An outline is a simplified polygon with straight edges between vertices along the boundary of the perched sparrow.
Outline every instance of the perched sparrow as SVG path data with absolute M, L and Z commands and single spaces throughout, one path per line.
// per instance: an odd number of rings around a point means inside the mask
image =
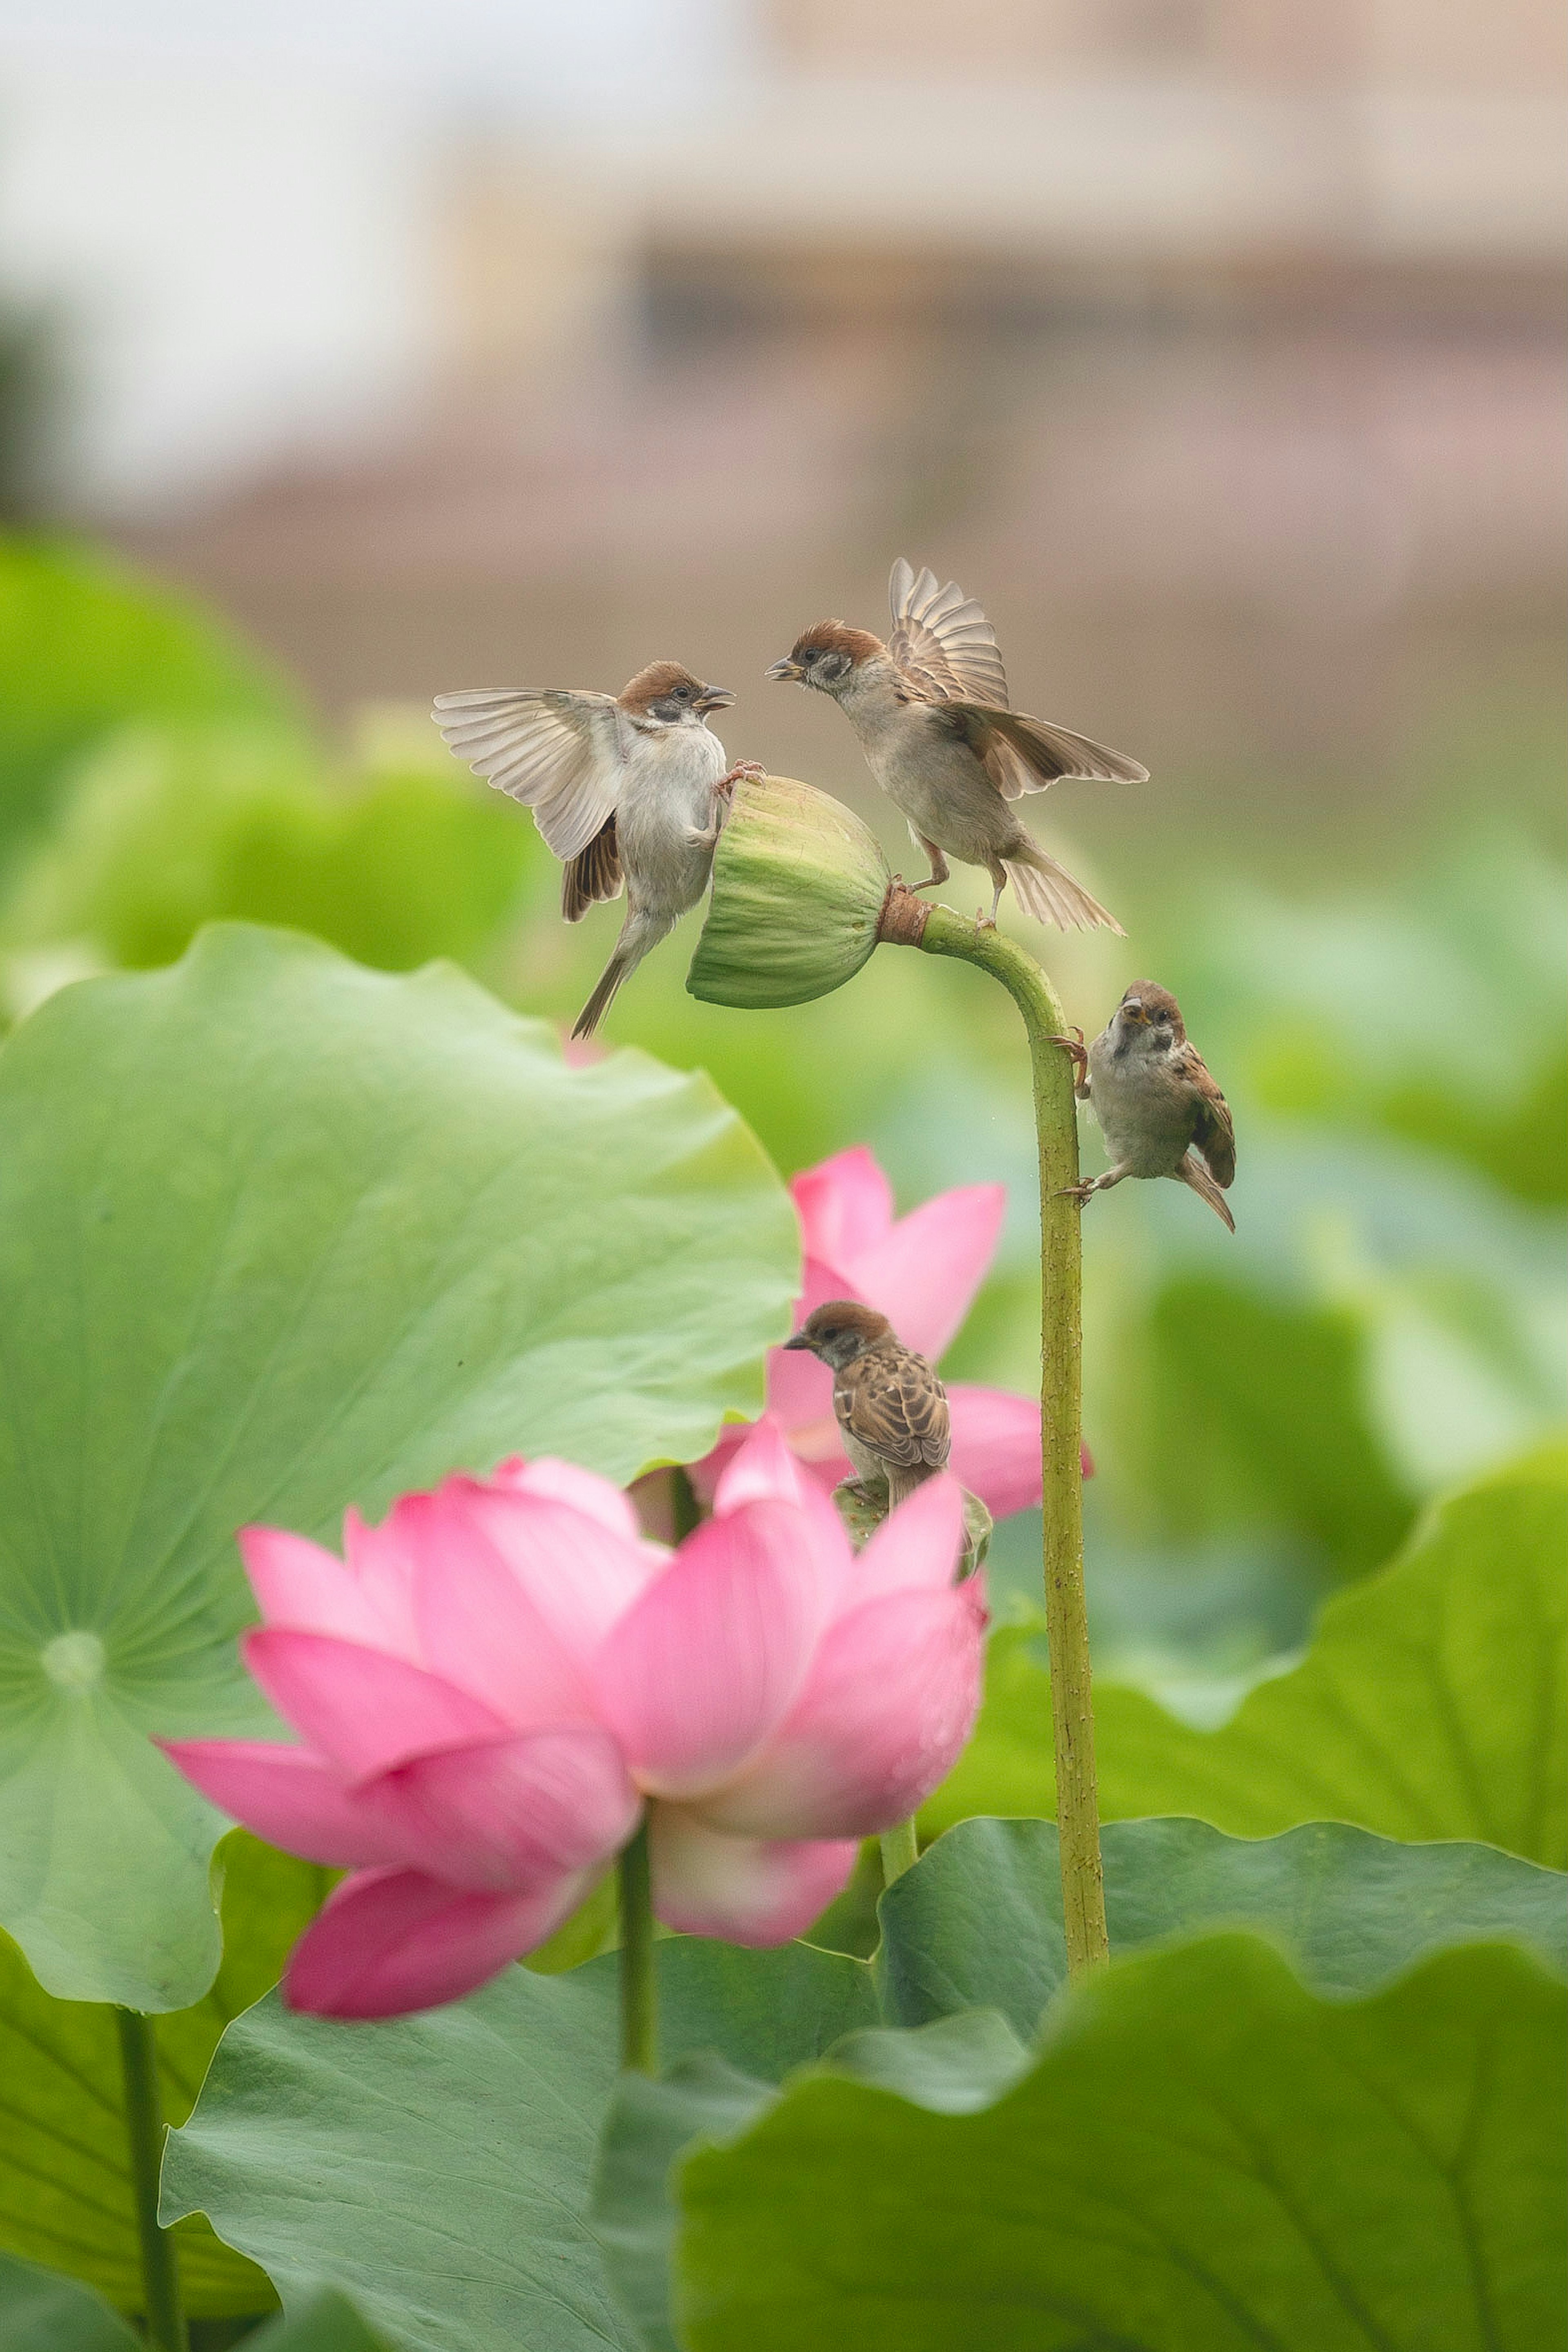
M 900 1343 L 886 1317 L 855 1301 L 832 1301 L 815 1308 L 799 1332 L 784 1344 L 788 1349 L 811 1351 L 834 1370 L 833 1404 L 846 1452 L 861 1480 L 887 1483 L 890 1508 L 947 1464 L 950 1449 L 950 1417 L 945 1390 L 927 1360 Z
M 660 660 L 637 674 L 617 697 L 584 690 L 466 690 L 437 697 L 432 715 L 451 749 L 498 788 L 532 808 L 540 833 L 565 866 L 562 905 L 565 920 L 578 921 L 593 903 L 627 894 L 627 914 L 610 961 L 573 1030 L 574 1038 L 592 1034 L 623 981 L 703 894 L 730 791 L 740 775 L 760 772 L 748 765 L 727 771 L 724 749 L 705 723 L 708 713 L 733 703 L 731 691 L 704 685 L 678 663 Z
M 1009 709 L 1006 677 L 994 632 L 980 606 L 952 583 L 940 589 L 929 569 L 916 576 L 900 558 L 890 574 L 892 632 L 889 643 L 835 619 L 815 624 L 765 675 L 823 691 L 838 701 L 851 723 L 877 782 L 905 815 L 932 869 L 922 889 L 948 879 L 947 855 L 989 868 L 994 886 L 990 919 L 994 922 L 1002 889 L 1011 880 L 1022 908 L 1039 920 L 1065 927 L 1122 929 L 1066 870 L 1039 848 L 1010 803 L 1063 776 L 1131 782 L 1148 779 L 1142 764 L 1064 729 Z
M 1113 1164 L 1105 1173 L 1068 1190 L 1080 1202 L 1129 1178 L 1174 1177 L 1197 1192 L 1234 1233 L 1234 1220 L 1222 1193 L 1234 1182 L 1236 1164 L 1234 1129 L 1226 1101 L 1186 1034 L 1175 998 L 1154 982 L 1133 982 L 1101 1034 L 1085 1050 L 1080 1038 L 1058 1040 L 1073 1056 L 1079 1070 L 1077 1096 L 1092 1102 Z

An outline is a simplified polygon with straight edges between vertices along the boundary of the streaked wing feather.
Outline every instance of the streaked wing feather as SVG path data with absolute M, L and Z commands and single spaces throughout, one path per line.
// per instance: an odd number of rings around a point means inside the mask
M 575 858 L 595 840 L 616 807 L 631 730 L 614 697 L 587 691 L 551 690 L 470 690 L 437 697 L 432 715 L 452 751 L 497 788 L 532 808 L 539 830 L 554 854 L 566 862 Z
M 893 625 L 888 648 L 895 663 L 925 700 L 972 698 L 1005 708 L 1008 700 L 1007 679 L 994 630 L 978 602 L 965 597 L 955 582 L 940 586 L 928 568 L 916 574 L 901 557 L 894 563 L 889 586 Z
M 879 1351 L 858 1360 L 836 1377 L 833 1403 L 837 1420 L 867 1450 L 895 1465 L 941 1467 L 947 1462 L 951 1441 L 949 1410 L 944 1388 L 928 1364 L 910 1351 Z
M 1186 1042 L 1173 1059 L 1182 1077 L 1194 1089 L 1194 1102 L 1193 1143 L 1221 1189 L 1228 1189 L 1234 1181 L 1237 1162 L 1233 1119 L 1226 1098 L 1194 1047 Z
M 563 868 L 562 910 L 565 921 L 578 922 L 594 903 L 615 899 L 622 894 L 624 879 L 618 846 L 616 816 L 613 813 L 592 842 Z
M 1041 791 L 1061 777 L 1135 782 L 1148 781 L 1148 771 L 1139 762 L 1074 731 L 999 707 L 971 703 L 968 707 L 1018 756 L 1015 773 L 1023 772 L 1022 791 Z M 1009 798 L 1017 796 L 996 776 L 999 787 Z

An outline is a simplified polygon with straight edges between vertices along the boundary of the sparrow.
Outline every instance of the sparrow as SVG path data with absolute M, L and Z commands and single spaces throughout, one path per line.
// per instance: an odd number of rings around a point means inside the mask
M 949 1408 L 945 1390 L 927 1360 L 900 1343 L 887 1317 L 858 1302 L 839 1299 L 817 1307 L 785 1348 L 811 1352 L 834 1370 L 833 1406 L 846 1452 L 862 1481 L 887 1484 L 890 1509 L 948 1463 L 951 1441 Z
M 592 1035 L 624 980 L 703 895 L 731 790 L 742 776 L 762 773 L 750 762 L 729 768 L 723 748 L 706 723 L 709 713 L 734 703 L 731 690 L 705 685 L 676 661 L 657 661 L 639 672 L 617 695 L 574 689 L 462 690 L 436 697 L 432 716 L 449 747 L 489 782 L 532 809 L 538 828 L 552 852 L 565 863 L 561 911 L 568 923 L 579 921 L 592 904 L 626 894 L 627 913 L 610 961 L 573 1029 L 574 1039 Z
M 1011 804 L 1063 776 L 1131 782 L 1148 780 L 1141 763 L 1057 725 L 1010 710 L 1005 673 L 994 631 L 980 606 L 952 582 L 940 588 L 929 569 L 916 574 L 901 558 L 894 563 L 889 586 L 893 625 L 889 642 L 836 619 L 816 623 L 766 674 L 770 680 L 794 682 L 832 696 L 848 717 L 876 782 L 904 814 L 932 870 L 920 889 L 939 886 L 949 877 L 948 856 L 989 868 L 994 887 L 988 922 L 994 925 L 1002 890 L 1011 881 L 1021 907 L 1037 919 L 1067 927 L 1122 929 L 1066 870 L 1040 849 Z
M 1131 982 L 1104 1031 L 1085 1050 L 1081 1035 L 1056 1040 L 1073 1055 L 1077 1071 L 1076 1094 L 1093 1105 L 1113 1164 L 1107 1171 L 1064 1192 L 1082 1202 L 1128 1178 L 1174 1177 L 1195 1192 L 1234 1233 L 1235 1222 L 1223 1195 L 1235 1180 L 1236 1152 L 1232 1118 L 1226 1098 L 1186 1034 L 1180 1009 L 1171 992 L 1151 982 Z

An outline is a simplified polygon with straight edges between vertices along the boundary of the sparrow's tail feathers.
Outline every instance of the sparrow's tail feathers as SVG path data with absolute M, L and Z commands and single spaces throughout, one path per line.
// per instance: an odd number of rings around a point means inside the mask
M 1221 1190 L 1205 1165 L 1190 1150 L 1181 1161 L 1176 1171 L 1177 1176 L 1211 1206 L 1232 1234 L 1236 1231 L 1234 1217 Z
M 1039 849 L 1034 848 L 1001 861 L 1021 908 L 1038 921 L 1066 929 L 1104 928 L 1124 937 L 1121 926 L 1067 870 Z
M 651 915 L 645 911 L 629 914 L 606 967 L 578 1018 L 572 1034 L 574 1040 L 592 1035 L 623 982 L 673 927 L 673 919 Z
M 618 950 L 613 955 L 576 1021 L 572 1033 L 574 1041 L 593 1036 L 635 961 L 626 958 Z

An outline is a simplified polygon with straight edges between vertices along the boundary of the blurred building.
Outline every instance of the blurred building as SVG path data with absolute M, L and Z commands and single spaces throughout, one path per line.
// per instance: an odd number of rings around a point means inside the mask
M 686 648 L 714 675 L 760 661 L 825 605 L 876 622 L 888 557 L 901 551 L 955 573 L 1004 614 L 1019 697 L 1143 751 L 1163 772 L 1339 775 L 1352 792 L 1465 692 L 1477 708 L 1536 689 L 1549 655 L 1564 520 L 1560 286 L 1568 237 L 1560 11 L 1531 0 L 774 0 L 752 15 L 747 70 L 707 93 L 699 56 L 658 102 L 536 128 L 428 129 L 417 175 L 416 367 L 395 415 L 357 451 L 336 439 L 230 472 L 220 494 L 132 517 L 123 533 L 140 553 L 213 588 L 312 677 L 328 702 L 521 675 L 613 680 L 655 650 Z M 773 698 L 753 743 L 774 761 L 818 752 L 801 698 Z

